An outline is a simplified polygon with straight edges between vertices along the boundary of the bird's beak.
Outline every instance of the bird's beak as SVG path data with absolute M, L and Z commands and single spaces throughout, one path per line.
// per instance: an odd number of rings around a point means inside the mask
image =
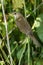
M 14 12 L 10 13 L 8 13 L 9 15 L 14 17 L 16 20 L 16 14 L 15 16 Z

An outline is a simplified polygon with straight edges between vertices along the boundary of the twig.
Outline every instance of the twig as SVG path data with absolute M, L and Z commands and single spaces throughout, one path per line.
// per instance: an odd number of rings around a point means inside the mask
M 33 12 L 35 12 L 43 3 L 43 2 L 37 6 L 32 12 L 32 13 L 26 16 L 27 19 Z
M 30 65 L 30 39 L 29 37 L 28 44 L 28 65 Z
M 1 0 L 2 8 L 3 15 L 5 24 L 6 34 L 7 39 L 8 51 L 9 51 L 10 59 L 11 65 L 13 64 L 12 61 L 11 53 L 10 48 L 9 40 L 8 33 L 7 24 L 5 14 L 4 7 L 3 0 Z
M 17 47 L 17 44 L 13 50 L 12 49 L 11 56 Z M 6 58 L 6 62 L 10 56 L 9 54 L 8 57 Z
M 10 32 L 9 30 L 8 37 L 12 32 L 13 31 L 14 31 L 16 27 L 14 27 Z M 6 35 L 5 35 L 2 40 L 3 41 L 6 37 Z
M 26 17 L 26 9 L 25 0 L 24 1 L 24 9 L 25 19 Z

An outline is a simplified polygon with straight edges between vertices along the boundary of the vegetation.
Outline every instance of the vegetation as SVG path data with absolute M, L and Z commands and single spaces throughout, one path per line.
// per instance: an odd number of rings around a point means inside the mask
M 0 0 L 0 65 L 43 65 L 43 0 Z M 19 12 L 27 19 L 30 24 L 33 31 L 33 33 L 36 38 L 40 43 L 41 44 L 40 48 L 36 48 L 36 47 L 30 38 L 31 37 L 27 37 L 26 35 L 19 31 L 19 30 L 15 23 L 15 20 L 12 14 L 13 11 Z

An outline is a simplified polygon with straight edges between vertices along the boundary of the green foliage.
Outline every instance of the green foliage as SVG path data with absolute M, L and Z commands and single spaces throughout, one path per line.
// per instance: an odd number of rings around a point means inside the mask
M 21 8 L 23 7 L 24 1 L 22 0 L 17 0 L 19 1 L 15 0 L 12 0 L 14 9 Z
M 42 42 L 43 42 L 43 14 L 39 14 L 41 15 L 35 20 L 40 22 L 40 25 L 37 29 L 36 27 L 36 31 L 38 35 Z
M 0 61 L 0 65 L 4 65 L 4 61 Z
M 41 41 L 43 42 L 43 13 L 39 15 L 36 19 L 34 23 L 33 27 L 36 27 L 36 31 Z
M 13 60 L 12 61 L 12 65 L 43 65 L 43 47 L 42 49 L 43 45 L 43 4 L 41 4 L 43 1 L 41 0 L 3 0 L 3 2 L 4 6 L 3 4 L 4 7 L 6 20 L 8 33 L 9 42 L 10 48 L 11 53 L 9 55 L 9 49 L 7 45 L 7 41 L 8 43 L 6 35 L 6 30 L 5 25 L 6 27 L 5 23 L 2 9 L 2 5 L 1 0 L 0 1 L 0 65 L 5 65 L 3 64 L 7 65 L 11 65 L 11 64 L 10 60 L 11 62 L 10 56 L 11 56 Z M 36 48 L 31 39 L 26 36 L 26 35 L 19 31 L 18 27 L 16 26 L 14 17 L 13 17 L 12 13 L 13 9 L 15 11 L 21 12 L 22 15 L 24 15 L 25 19 L 26 17 L 29 22 L 32 28 L 33 32 L 37 39 L 37 41 L 38 39 L 40 43 L 41 42 L 40 44 L 42 44 L 41 49 L 40 48 Z

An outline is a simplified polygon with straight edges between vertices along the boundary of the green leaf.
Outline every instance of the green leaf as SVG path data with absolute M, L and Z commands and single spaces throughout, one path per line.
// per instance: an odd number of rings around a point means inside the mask
M 0 11 L 0 21 L 2 18 L 2 13 Z
M 35 65 L 43 65 L 43 59 L 39 59 L 35 61 Z
M 22 8 L 23 6 L 23 0 L 12 0 L 14 9 Z
M 23 44 L 21 49 L 19 51 L 18 50 L 17 57 L 19 61 L 19 65 L 20 65 L 21 61 L 22 57 L 23 59 L 23 55 L 24 53 L 26 48 L 26 44 L 29 43 L 30 38 L 28 41 L 28 37 L 26 37 L 22 44 Z
M 17 57 L 20 61 L 21 55 L 23 58 L 23 52 L 25 49 L 25 43 L 20 50 L 19 50 L 17 54 Z
M 8 22 L 8 32 L 14 28 L 13 22 Z M 10 21 L 11 21 L 11 20 L 10 19 Z
M 43 42 L 43 14 L 40 14 L 36 19 L 34 24 L 33 27 L 36 27 L 36 31 L 41 41 Z
M 0 31 L 1 29 L 0 33 L 2 36 L 3 38 L 6 34 L 6 32 L 5 27 L 3 22 L 1 25 L 0 23 Z
M 0 65 L 4 65 L 4 61 L 0 61 Z

